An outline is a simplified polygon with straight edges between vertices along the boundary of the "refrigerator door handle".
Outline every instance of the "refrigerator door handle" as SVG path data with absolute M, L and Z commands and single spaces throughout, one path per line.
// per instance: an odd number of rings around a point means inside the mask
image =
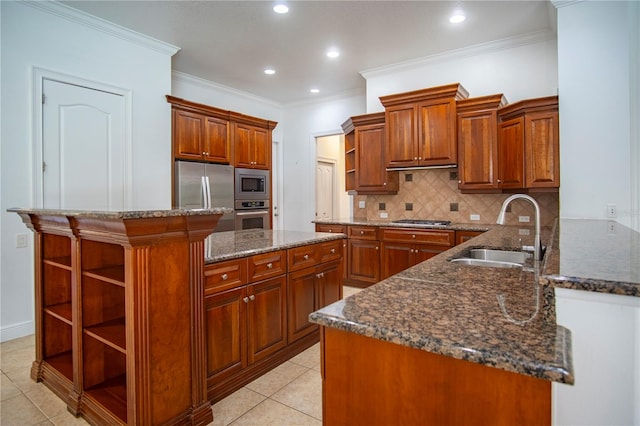
M 203 208 L 208 208 L 208 202 L 207 185 L 206 176 L 201 176 L 201 187 L 203 200 L 202 205 Z
M 205 190 L 206 196 L 205 200 L 206 200 L 205 208 L 209 209 L 212 208 L 211 197 L 211 193 L 209 176 L 205 176 Z

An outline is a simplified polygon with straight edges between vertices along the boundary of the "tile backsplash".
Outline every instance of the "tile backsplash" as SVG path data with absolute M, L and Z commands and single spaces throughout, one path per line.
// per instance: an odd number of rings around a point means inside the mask
M 448 220 L 458 223 L 474 223 L 491 224 L 495 222 L 503 202 L 510 194 L 462 194 L 458 189 L 457 169 L 432 169 L 428 170 L 416 170 L 400 171 L 400 187 L 397 195 L 358 195 L 354 197 L 354 217 L 372 220 L 426 219 Z M 552 226 L 559 213 L 559 193 L 531 193 L 530 195 L 537 200 L 540 206 L 542 226 Z M 518 224 L 518 216 L 529 216 L 532 226 L 534 222 L 534 210 L 532 204 L 522 200 L 516 200 L 510 204 L 512 212 L 507 214 L 507 224 Z M 358 201 L 365 201 L 365 209 L 358 208 Z M 380 218 L 380 212 L 387 212 L 388 218 L 384 219 Z M 479 220 L 471 220 L 471 215 L 479 216 Z

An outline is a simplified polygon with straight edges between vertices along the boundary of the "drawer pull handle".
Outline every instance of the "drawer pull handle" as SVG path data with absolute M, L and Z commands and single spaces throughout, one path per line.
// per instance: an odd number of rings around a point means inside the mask
M 272 263 L 270 262 L 266 265 L 268 269 L 272 269 L 273 267 Z
M 337 253 L 336 252 L 335 248 L 333 248 L 329 251 L 333 254 Z
M 221 277 L 222 279 L 223 280 L 227 280 L 228 278 L 228 276 L 225 272 L 224 275 L 223 273 Z
M 244 297 L 243 300 L 245 303 L 248 303 L 249 299 L 248 297 Z
M 255 294 L 254 296 L 253 294 L 249 296 L 249 298 L 251 301 L 255 300 Z
M 306 254 L 303 256 L 304 260 L 308 260 L 309 259 L 309 255 L 307 254 Z

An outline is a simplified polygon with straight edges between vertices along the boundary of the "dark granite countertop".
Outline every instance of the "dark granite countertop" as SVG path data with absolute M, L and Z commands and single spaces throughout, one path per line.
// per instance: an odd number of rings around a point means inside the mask
M 427 225 L 412 223 L 396 223 L 389 220 L 373 220 L 353 218 L 328 219 L 315 220 L 314 223 L 319 224 L 353 225 L 360 226 L 390 227 L 397 228 L 408 228 L 431 229 L 452 230 L 481 231 L 483 232 L 493 228 L 495 225 L 491 224 L 469 223 L 452 223 L 446 226 L 436 225 Z
M 21 208 L 11 208 L 6 211 L 13 212 L 20 214 L 31 214 L 55 216 L 78 217 L 119 220 L 122 219 L 135 219 L 159 217 L 194 216 L 232 213 L 233 209 L 222 207 L 215 207 L 208 209 L 188 209 L 152 210 L 97 211 L 93 210 L 59 209 Z
M 205 263 L 211 263 L 279 250 L 332 240 L 346 238 L 344 234 L 313 232 L 260 230 L 255 229 L 240 231 L 230 231 L 211 234 L 205 241 Z
M 512 249 L 532 244 L 533 231 L 530 227 L 514 226 L 492 226 L 489 231 L 469 241 L 391 277 L 354 295 L 311 314 L 310 319 L 316 323 L 423 350 L 548 380 L 570 384 L 574 382 L 570 331 L 556 323 L 554 286 L 635 296 L 640 295 L 640 234 L 616 223 L 612 229 L 609 221 L 562 220 L 553 228 L 542 228 L 542 240 L 547 250 L 542 262 L 520 269 L 480 268 L 451 263 L 450 259 L 473 247 Z

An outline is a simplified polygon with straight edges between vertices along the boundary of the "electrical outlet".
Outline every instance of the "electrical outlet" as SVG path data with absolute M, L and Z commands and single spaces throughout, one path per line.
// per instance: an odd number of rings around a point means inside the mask
M 380 212 L 380 218 L 384 218 L 382 219 L 388 218 L 388 213 L 386 212 Z
M 471 214 L 470 216 L 470 220 L 475 221 L 479 221 L 480 219 L 480 215 L 478 214 Z
M 530 216 L 519 216 L 518 218 L 519 222 L 523 223 L 527 223 L 530 222 Z
M 607 234 L 616 234 L 617 230 L 617 222 L 615 221 L 607 221 Z
M 25 234 L 16 234 L 16 248 L 26 248 L 27 246 L 27 235 Z
M 519 235 L 523 236 L 527 236 L 530 235 L 530 230 L 525 228 L 521 228 L 520 230 L 519 228 Z
M 617 218 L 617 206 L 614 204 L 608 204 L 607 207 L 606 216 L 609 218 Z
M 365 207 L 365 202 L 366 201 L 363 200 L 359 201 L 358 205 L 360 209 L 366 208 Z

